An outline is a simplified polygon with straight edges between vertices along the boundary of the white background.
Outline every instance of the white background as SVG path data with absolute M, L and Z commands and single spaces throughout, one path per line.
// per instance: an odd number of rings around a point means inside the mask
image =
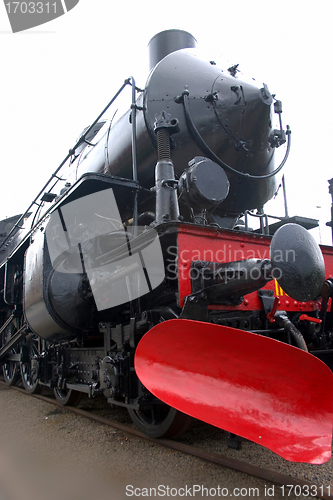
M 24 211 L 73 145 L 80 131 L 91 123 L 127 77 L 134 76 L 139 86 L 144 87 L 148 71 L 147 44 L 153 35 L 165 29 L 183 29 L 193 34 L 204 57 L 215 60 L 222 69 L 238 63 L 240 70 L 249 77 L 254 77 L 260 85 L 264 82 L 283 104 L 283 125 L 289 124 L 292 131 L 292 149 L 285 170 L 290 215 L 301 215 L 321 219 L 321 230 L 316 229 L 311 233 L 324 244 L 331 244 L 331 232 L 324 224 L 330 219 L 331 198 L 328 192 L 328 179 L 333 177 L 331 150 L 332 99 L 331 94 L 332 58 L 332 24 L 333 0 L 302 1 L 298 0 L 247 0 L 207 2 L 192 2 L 180 0 L 149 1 L 80 0 L 79 4 L 68 13 L 53 21 L 24 32 L 12 34 L 4 5 L 0 4 L 0 57 L 1 71 L 0 90 L 1 183 L 0 198 L 0 220 Z M 273 209 L 284 216 L 282 199 L 266 209 L 271 214 Z

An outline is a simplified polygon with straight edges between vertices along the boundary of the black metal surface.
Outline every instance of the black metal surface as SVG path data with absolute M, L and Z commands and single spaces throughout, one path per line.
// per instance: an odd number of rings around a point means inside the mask
M 48 255 L 45 244 L 45 236 L 44 232 L 37 230 L 34 236 L 34 241 L 29 247 L 25 255 L 25 266 L 23 294 L 24 296 L 24 308 L 25 314 L 28 324 L 32 331 L 42 338 L 49 340 L 69 339 L 73 332 L 68 332 L 68 327 L 59 319 L 59 315 L 49 306 L 49 300 L 47 287 L 49 274 L 52 269 L 48 263 Z
M 179 211 L 177 197 L 177 181 L 175 181 L 173 163 L 170 161 L 160 160 L 156 166 L 155 178 L 156 200 L 156 223 L 159 224 L 170 221 L 179 221 Z
M 7 354 L 21 342 L 29 332 L 28 328 L 27 330 L 27 325 L 23 325 L 11 338 L 0 350 L 0 359 L 4 358 Z
M 48 341 L 54 341 L 72 338 L 79 334 L 84 335 L 88 332 L 93 332 L 97 328 L 95 319 L 95 303 L 87 298 L 84 283 L 84 272 L 59 273 L 51 264 L 45 239 L 44 231 L 47 224 L 33 232 L 33 240 L 25 255 L 24 303 L 26 316 L 31 329 L 38 335 Z M 93 193 L 112 187 L 116 187 L 116 197 L 119 208 L 124 212 L 133 210 L 133 193 L 139 190 L 137 182 L 130 180 L 113 178 L 102 174 L 85 174 L 76 184 L 70 188 L 52 209 L 54 211 L 59 207 Z
M 180 179 L 179 186 L 180 197 L 183 202 L 190 205 L 195 212 L 199 212 L 203 210 L 218 206 L 227 196 L 229 192 L 230 183 L 223 169 L 211 160 L 204 157 L 195 157 L 189 164 L 189 168 L 185 170 Z M 211 182 L 213 178 L 216 182 Z
M 325 267 L 323 257 L 319 246 L 311 235 L 301 226 L 297 224 L 287 224 L 278 229 L 273 237 L 271 245 L 271 261 L 277 278 L 280 285 L 286 293 L 296 300 L 301 301 L 308 301 L 317 298 L 320 294 L 325 278 Z
M 170 135 L 178 132 L 178 120 L 171 117 L 171 115 L 163 111 L 155 117 L 154 130 L 157 136 L 158 148 L 158 161 L 155 168 L 155 183 L 156 205 L 155 203 L 156 210 L 155 223 L 160 224 L 167 221 L 179 221 L 179 209 L 177 197 L 177 188 L 178 182 L 175 178 L 174 171 L 174 167 L 171 158 Z
M 173 52 L 179 50 L 187 48 L 196 48 L 196 39 L 189 33 L 184 30 L 167 30 L 159 33 L 154 36 L 150 41 L 148 45 L 149 55 L 149 70 L 153 69 L 157 63 L 161 61 L 164 57 Z
M 219 158 L 236 170 L 250 175 L 265 175 L 274 172 L 274 149 L 269 142 L 274 131 L 271 125 L 272 105 L 263 96 L 262 90 L 255 85 L 244 82 L 213 65 L 194 56 L 191 50 L 183 49 L 167 55 L 151 72 L 144 93 L 139 96 L 137 102 L 136 127 L 138 166 L 138 180 L 145 188 L 151 188 L 154 184 L 154 173 L 157 157 L 157 140 L 154 130 L 155 117 L 164 110 L 179 121 L 180 132 L 173 135 L 171 152 L 175 170 L 176 178 L 180 176 L 194 156 L 203 156 L 203 152 L 188 128 L 182 102 L 174 99 L 188 86 L 189 96 L 189 107 L 194 124 L 209 147 Z M 77 176 L 89 171 L 107 173 L 128 179 L 132 178 L 132 131 L 129 112 L 111 126 L 106 125 L 98 136 L 100 142 L 93 148 L 87 147 L 78 161 Z M 238 214 L 246 209 L 257 208 L 261 206 L 272 197 L 276 189 L 275 177 L 264 179 L 239 178 L 233 174 L 228 174 L 230 185 L 230 194 L 214 213 L 218 214 L 231 212 Z M 146 210 L 154 209 L 153 205 L 147 204 Z M 213 101 L 208 97 L 214 95 Z
M 151 124 L 162 100 L 171 115 L 179 119 L 180 133 L 174 136 L 174 147 L 172 154 L 176 174 L 180 175 L 193 156 L 201 156 L 202 152 L 190 133 L 184 116 L 182 102 L 174 102 L 174 96 L 182 93 L 185 87 L 188 87 L 191 114 L 196 127 L 215 154 L 237 170 L 253 174 L 268 173 L 274 169 L 273 151 L 267 144 L 269 134 L 270 108 L 262 99 L 260 89 L 221 72 L 216 66 L 193 57 L 191 52 L 184 50 L 169 54 L 152 72 L 147 83 L 144 102 L 147 126 L 151 136 Z M 245 208 L 261 206 L 271 196 L 275 183 L 274 179 L 258 180 L 235 179 L 232 175 L 229 196 L 221 206 L 226 211 L 241 211 Z M 206 96 L 213 92 L 217 95 L 217 100 L 210 102 L 205 100 Z M 241 99 L 230 89 L 236 85 L 241 89 Z M 238 148 L 240 138 L 245 144 L 251 152 Z
M 272 280 L 270 263 L 268 259 L 261 260 L 257 259 L 249 259 L 245 260 L 225 263 L 194 261 L 191 266 L 192 274 L 192 293 L 204 292 L 212 304 L 237 304 L 241 303 L 245 294 L 250 293 L 264 286 L 267 282 Z
M 299 348 L 307 352 L 308 352 L 308 349 L 306 344 L 304 338 L 300 332 L 295 326 L 289 319 L 287 315 L 284 311 L 277 311 L 274 317 L 280 326 L 284 328 L 286 332 L 288 332 L 293 338 L 298 348 Z

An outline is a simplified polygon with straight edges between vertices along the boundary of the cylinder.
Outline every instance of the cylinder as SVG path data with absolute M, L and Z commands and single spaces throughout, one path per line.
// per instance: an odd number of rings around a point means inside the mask
M 150 41 L 148 45 L 149 55 L 149 70 L 151 70 L 166 56 L 171 53 L 181 49 L 190 48 L 196 48 L 196 40 L 191 34 L 187 32 L 182 30 L 173 29 L 161 32 L 155 35 Z
M 173 181 L 175 181 L 173 163 L 169 160 L 161 160 L 156 164 L 155 175 L 156 197 L 156 222 L 159 224 L 168 221 L 178 221 L 179 217 L 179 211 L 178 207 L 176 185 Z

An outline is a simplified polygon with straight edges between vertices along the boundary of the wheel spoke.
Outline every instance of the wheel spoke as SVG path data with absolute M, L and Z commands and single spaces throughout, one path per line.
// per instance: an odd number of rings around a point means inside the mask
M 133 422 L 143 433 L 152 438 L 171 437 L 178 437 L 186 431 L 192 420 L 190 417 L 162 403 L 153 402 L 151 408 L 136 410 L 129 408 L 128 410 Z
M 19 365 L 17 362 L 13 361 L 8 361 L 3 364 L 3 374 L 6 384 L 10 386 L 14 385 L 18 382 L 19 378 Z M 16 354 L 16 350 L 14 349 L 9 353 L 12 354 Z
M 16 384 L 19 378 L 18 364 L 16 362 L 10 361 L 8 362 L 3 364 L 3 374 L 5 381 L 7 385 L 11 386 Z
M 153 405 L 151 412 L 151 425 L 156 425 L 157 423 L 156 409 Z
M 82 394 L 81 392 L 70 389 L 64 388 L 66 389 L 62 389 L 58 387 L 54 387 L 54 394 L 57 401 L 63 406 L 77 406 L 81 400 Z
M 26 349 L 25 356 L 29 356 L 26 362 L 22 362 L 20 367 L 21 373 L 22 382 L 26 391 L 31 394 L 40 393 L 42 392 L 43 388 L 39 383 L 39 360 L 38 342 L 34 335 L 30 335 L 25 346 L 24 344 L 23 349 Z

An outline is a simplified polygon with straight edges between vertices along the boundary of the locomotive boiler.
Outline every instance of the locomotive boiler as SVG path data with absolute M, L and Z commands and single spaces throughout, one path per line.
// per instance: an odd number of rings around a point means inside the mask
M 333 269 L 333 249 L 318 246 L 307 230 L 317 223 L 313 219 L 281 217 L 271 225 L 263 207 L 277 191 L 280 173 L 290 151 L 290 128 L 282 128 L 282 105 L 265 85 L 241 79 L 237 64 L 223 71 L 212 61 L 201 60 L 195 53 L 196 41 L 190 33 L 170 29 L 153 37 L 149 44 L 150 71 L 145 88 L 140 90 L 131 76 L 125 82 L 93 124 L 83 132 L 72 149 L 23 215 L 0 222 L 1 347 L 0 355 L 5 381 L 10 385 L 21 379 L 28 393 L 40 392 L 45 386 L 53 389 L 57 400 L 64 405 L 77 405 L 83 393 L 93 398 L 104 394 L 110 404 L 126 407 L 138 428 L 151 437 L 180 436 L 195 417 L 267 447 L 289 460 L 322 463 L 330 458 L 333 420 L 332 371 L 333 338 L 331 308 Z M 119 119 L 104 120 L 103 115 L 127 85 L 132 87 L 132 101 L 127 112 Z M 276 162 L 276 149 L 282 146 L 285 157 Z M 250 229 L 249 217 L 259 221 L 258 229 Z

